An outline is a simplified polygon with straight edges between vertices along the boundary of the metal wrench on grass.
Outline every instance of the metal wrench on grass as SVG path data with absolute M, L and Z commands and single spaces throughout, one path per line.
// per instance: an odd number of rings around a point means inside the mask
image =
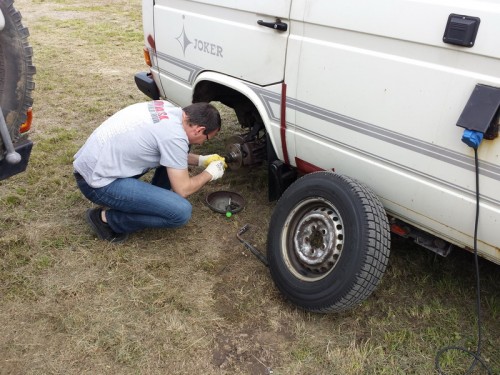
M 238 240 L 243 243 L 245 247 L 249 250 L 267 267 L 268 267 L 268 262 L 265 256 L 258 250 L 247 241 L 242 238 L 241 235 L 246 232 L 249 228 L 249 224 L 245 224 L 238 232 L 236 236 L 237 236 Z

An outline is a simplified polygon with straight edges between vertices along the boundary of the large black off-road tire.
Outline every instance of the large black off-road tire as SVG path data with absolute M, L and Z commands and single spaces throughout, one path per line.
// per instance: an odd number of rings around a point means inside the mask
M 28 39 L 29 33 L 27 28 L 23 27 L 21 20 L 21 14 L 14 8 L 12 0 L 0 0 L 0 9 L 5 20 L 5 26 L 0 32 L 0 104 L 9 132 L 14 143 L 15 143 L 19 136 L 19 128 L 26 120 L 26 112 L 33 102 L 31 94 L 34 87 L 33 76 L 35 73 L 35 68 L 32 63 L 32 49 L 28 44 Z M 0 156 L 4 151 L 3 142 L 0 141 Z
M 374 193 L 364 185 L 348 177 L 328 172 L 315 172 L 300 178 L 287 189 L 278 202 L 272 216 L 268 237 L 268 245 L 267 254 L 271 275 L 276 285 L 283 295 L 294 304 L 308 311 L 321 312 L 329 312 L 346 310 L 355 306 L 366 299 L 375 289 L 385 272 L 390 252 L 390 230 L 385 210 Z

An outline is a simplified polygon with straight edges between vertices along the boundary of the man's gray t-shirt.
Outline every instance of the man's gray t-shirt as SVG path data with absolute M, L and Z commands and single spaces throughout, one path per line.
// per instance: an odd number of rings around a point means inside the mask
M 121 110 L 109 118 L 96 129 L 78 152 L 74 156 L 74 168 L 85 180 L 89 185 L 95 188 L 106 186 L 118 178 L 132 177 L 143 173 L 152 168 L 163 166 L 176 169 L 186 169 L 188 165 L 189 142 L 182 124 L 182 109 L 174 106 L 169 102 L 158 100 L 149 102 L 135 104 Z

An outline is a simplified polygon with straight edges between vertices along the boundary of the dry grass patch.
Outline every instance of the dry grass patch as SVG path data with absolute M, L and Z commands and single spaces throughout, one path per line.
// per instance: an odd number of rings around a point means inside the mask
M 390 264 L 381 286 L 370 299 L 353 311 L 330 315 L 308 314 L 285 302 L 272 283 L 267 269 L 237 241 L 236 232 L 247 222 L 252 228 L 243 236 L 259 249 L 265 251 L 267 230 L 274 204 L 267 201 L 267 179 L 265 167 L 231 172 L 191 198 L 194 218 L 181 230 L 151 230 L 133 234 L 125 244 L 113 245 L 96 240 L 84 221 L 83 212 L 93 205 L 81 196 L 72 177 L 72 157 L 95 127 L 117 110 L 129 104 L 146 99 L 135 86 L 132 75 L 145 68 L 142 58 L 141 2 L 137 0 L 90 1 L 76 0 L 15 0 L 30 31 L 37 71 L 32 139 L 36 142 L 28 171 L 0 184 L 0 374 L 225 374 L 276 375 L 307 374 L 434 374 L 434 355 L 443 345 L 458 344 L 475 349 L 474 280 L 472 257 L 463 252 L 453 253 L 449 259 L 441 259 L 405 241 L 394 239 Z M 494 372 L 500 372 L 500 278 L 497 266 L 481 261 L 483 294 L 484 354 Z M 210 210 L 203 202 L 208 191 L 235 190 L 248 202 L 244 210 L 229 219 Z M 224 138 L 239 130 L 232 112 L 222 107 L 225 128 L 219 140 L 196 150 L 205 153 L 224 151 Z M 454 355 L 445 357 L 450 374 L 463 374 L 461 359 Z

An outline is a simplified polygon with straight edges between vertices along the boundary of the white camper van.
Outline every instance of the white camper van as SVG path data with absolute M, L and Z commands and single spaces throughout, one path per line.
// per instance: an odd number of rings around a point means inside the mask
M 267 161 L 269 168 L 269 198 L 278 200 L 269 228 L 267 255 L 272 279 L 286 298 L 306 310 L 324 312 L 348 309 L 368 297 L 382 278 L 388 261 L 391 231 L 412 239 L 443 256 L 455 247 L 471 251 L 500 264 L 500 156 L 499 121 L 500 91 L 500 3 L 492 0 L 377 0 L 281 0 L 277 1 L 181 0 L 143 0 L 145 53 L 151 69 L 135 76 L 139 89 L 153 99 L 163 98 L 182 106 L 201 101 L 220 102 L 234 109 L 243 130 L 227 148 L 226 160 L 235 168 Z M 475 214 L 479 214 L 475 237 Z

